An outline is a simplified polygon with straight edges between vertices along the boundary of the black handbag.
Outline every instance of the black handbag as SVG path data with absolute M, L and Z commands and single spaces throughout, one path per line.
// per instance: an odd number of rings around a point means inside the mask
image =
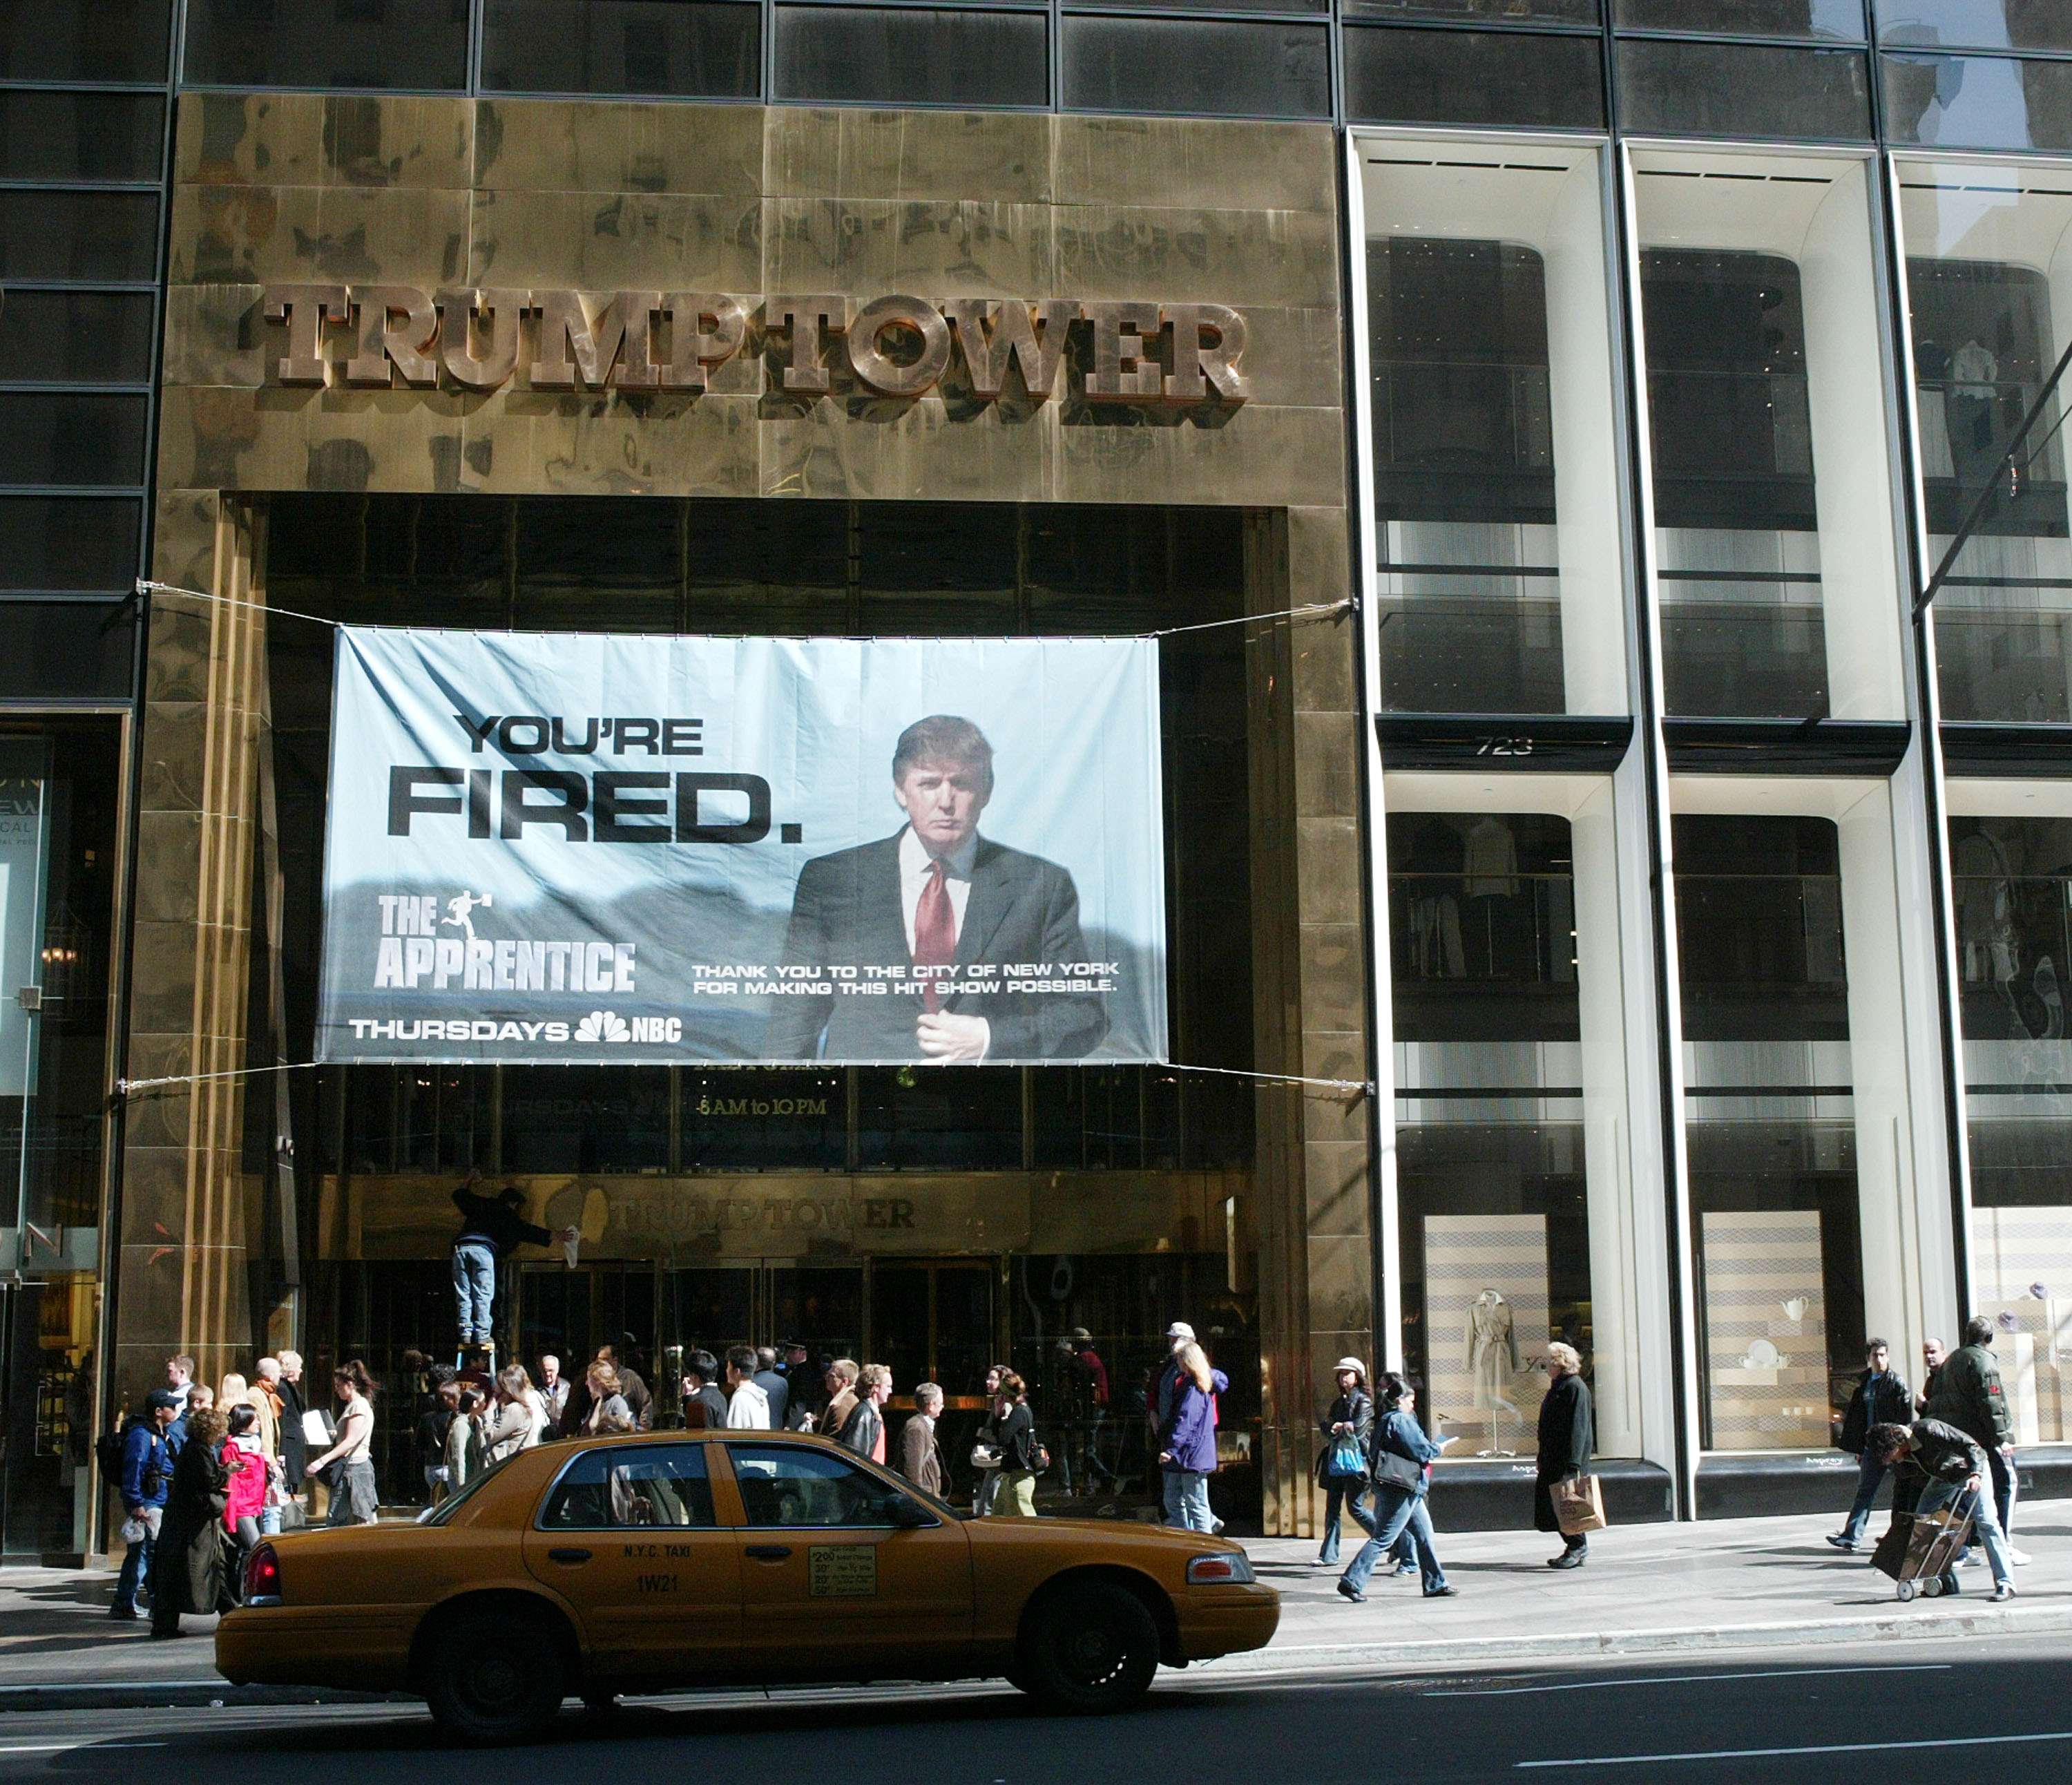
M 1424 1465 L 1392 1450 L 1383 1450 L 1376 1452 L 1372 1479 L 1378 1486 L 1394 1487 L 1412 1495 L 1420 1491 L 1424 1484 Z

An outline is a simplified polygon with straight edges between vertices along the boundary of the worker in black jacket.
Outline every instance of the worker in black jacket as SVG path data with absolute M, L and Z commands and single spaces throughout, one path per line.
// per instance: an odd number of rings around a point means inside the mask
M 1996 1516 L 2004 1534 L 2008 1532 L 2013 1508 L 2014 1475 L 2012 1421 L 1999 1371 L 1992 1354 L 1995 1330 L 1991 1320 L 1975 1315 L 1965 1324 L 1964 1344 L 1950 1355 L 1937 1374 L 1934 1388 L 1924 1409 L 1925 1417 L 1945 1422 L 1967 1433 L 1987 1454 Z
M 1868 1446 L 1868 1433 L 1874 1426 L 1889 1424 L 1905 1425 L 1911 1420 L 1913 1406 L 1907 1383 L 1890 1368 L 1890 1350 L 1885 1339 L 1873 1338 L 1866 1347 L 1866 1368 L 1848 1405 L 1838 1446 L 1858 1458 L 1860 1470 L 1856 1495 L 1843 1529 L 1826 1540 L 1843 1552 L 1855 1552 L 1863 1538 L 1872 1507 L 1888 1469 Z
M 548 1244 L 557 1236 L 547 1229 L 526 1222 L 519 1213 L 523 1198 L 516 1187 L 507 1187 L 495 1197 L 485 1197 L 476 1191 L 482 1174 L 478 1168 L 452 1194 L 452 1200 L 461 1215 L 462 1226 L 452 1244 L 452 1268 L 458 1312 L 458 1342 L 462 1348 L 492 1344 L 491 1318 L 498 1261 L 520 1244 Z M 558 1236 L 565 1242 L 577 1237 L 577 1229 L 567 1227 Z
M 1868 1446 L 1888 1466 L 1926 1477 L 1916 1516 L 1925 1518 L 1962 1499 L 1961 1508 L 1975 1518 L 1975 1536 L 1985 1549 L 1996 1584 L 1992 1600 L 2003 1602 L 2016 1596 L 2007 1551 L 1990 1495 L 1983 1491 L 1987 1476 L 1985 1450 L 1963 1431 L 1942 1421 L 1924 1417 L 1910 1426 L 1893 1423 L 1873 1427 Z M 1959 1590 L 1954 1564 L 1942 1577 L 1944 1593 L 1955 1595 Z

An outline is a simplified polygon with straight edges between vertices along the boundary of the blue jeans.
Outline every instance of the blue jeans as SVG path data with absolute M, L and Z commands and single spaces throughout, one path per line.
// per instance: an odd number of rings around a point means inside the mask
M 135 1611 L 139 1592 L 148 1589 L 155 1540 L 147 1533 L 142 1542 L 128 1544 L 118 1574 L 113 1602 L 115 1607 L 125 1610 Z
M 1848 1543 L 1859 1543 L 1864 1537 L 1875 1498 L 1886 1474 L 1888 1466 L 1878 1459 L 1875 1453 L 1867 1449 L 1860 1454 L 1858 1490 L 1840 1536 Z
M 1982 1492 L 1975 1497 L 1974 1536 L 1985 1548 L 1991 1572 L 1996 1585 L 2012 1582 L 2012 1569 L 2006 1550 L 2006 1542 L 1999 1524 L 1989 1479 Z M 1954 1503 L 1962 1490 L 1960 1484 L 1932 1479 L 1923 1491 L 1916 1512 L 1923 1517 Z M 1957 1577 L 1953 1571 L 1944 1573 L 1943 1581 L 1946 1590 L 1955 1593 L 1958 1589 Z
M 1326 1478 L 1327 1494 L 1326 1512 L 1318 1561 L 1326 1565 L 1336 1564 L 1340 1552 L 1340 1507 L 1370 1536 L 1376 1528 L 1368 1499 L 1373 1484 L 1362 1478 Z M 1415 1553 L 1407 1532 L 1400 1536 L 1389 1556 L 1392 1561 L 1404 1567 L 1412 1564 Z
M 1326 1476 L 1325 1480 L 1327 1498 L 1318 1561 L 1327 1564 L 1334 1563 L 1339 1555 L 1342 1511 L 1371 1536 L 1375 1525 L 1367 1503 L 1371 1484 L 1361 1477 Z
M 1433 1531 L 1424 1497 L 1385 1483 L 1377 1487 L 1375 1518 L 1372 1534 L 1358 1553 L 1342 1577 L 1344 1582 L 1356 1590 L 1363 1590 L 1379 1560 L 1407 1536 L 1412 1547 L 1425 1593 L 1433 1593 L 1447 1584 L 1433 1544 Z
M 1204 1532 L 1212 1532 L 1214 1523 L 1209 1504 L 1206 1472 L 1167 1468 L 1163 1474 L 1163 1499 L 1166 1524 L 1175 1528 Z
M 452 1250 L 453 1281 L 456 1297 L 458 1338 L 462 1345 L 488 1342 L 491 1336 L 491 1314 L 495 1285 L 495 1253 L 487 1244 L 474 1241 L 456 1243 Z

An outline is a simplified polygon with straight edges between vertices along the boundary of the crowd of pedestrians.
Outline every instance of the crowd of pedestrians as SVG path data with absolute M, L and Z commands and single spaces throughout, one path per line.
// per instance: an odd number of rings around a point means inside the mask
M 1846 1409 L 1839 1442 L 1859 1458 L 1858 1489 L 1842 1529 L 1827 1541 L 1847 1553 L 1861 1547 L 1877 1493 L 1888 1472 L 1894 1476 L 1894 1524 L 1910 1515 L 1930 1516 L 1953 1506 L 1972 1518 L 1975 1540 L 1954 1566 L 1987 1565 L 1995 1582 L 1992 1598 L 2000 1602 L 2017 1596 L 2012 1569 L 2030 1558 L 2011 1540 L 2017 1493 L 2012 1425 L 1993 1350 L 1996 1333 L 1992 1321 L 1975 1316 L 1965 1325 L 1963 1345 L 1947 1355 L 1942 1340 L 1930 1338 L 1923 1346 L 1924 1380 L 1917 1395 L 1892 1367 L 1889 1345 L 1877 1338 L 1867 1346 L 1865 1368 Z M 1942 1578 L 1944 1591 L 1955 1592 L 1959 1583 L 1954 1568 Z
M 1963 1347 L 1947 1355 L 1939 1339 L 1924 1344 L 1925 1383 L 1917 1395 L 1893 1368 L 1889 1343 L 1873 1338 L 1836 1438 L 1858 1462 L 1855 1493 L 1842 1528 L 1826 1541 L 1847 1553 L 1863 1548 L 1874 1504 L 1888 1476 L 1893 1480 L 1891 1541 L 1902 1544 L 1907 1521 L 1951 1509 L 1972 1521 L 1971 1542 L 1941 1579 L 1944 1592 L 1959 1591 L 1956 1568 L 1983 1565 L 1991 1571 L 1996 1602 L 2016 1597 L 2013 1569 L 2029 1559 L 2011 1540 L 2017 1482 L 2009 1411 L 1993 1352 L 1995 1324 L 1981 1316 L 1967 1322 Z M 1336 1391 L 1321 1420 L 1316 1479 L 1326 1493 L 1318 1565 L 1338 1565 L 1342 1520 L 1349 1516 L 1367 1536 L 1337 1585 L 1342 1596 L 1358 1604 L 1385 1556 L 1394 1575 L 1420 1574 L 1426 1597 L 1453 1597 L 1437 1557 L 1428 1504 L 1433 1465 L 1450 1439 L 1434 1442 L 1416 1418 L 1416 1392 L 1403 1376 L 1390 1372 L 1371 1390 L 1363 1360 L 1345 1356 L 1334 1367 Z M 1538 1412 L 1533 1524 L 1562 1540 L 1547 1565 L 1560 1571 L 1582 1567 L 1589 1556 L 1589 1531 L 1602 1516 L 1578 1521 L 1572 1514 L 1589 1473 L 1594 1440 L 1592 1401 L 1577 1349 L 1559 1340 L 1547 1346 L 1541 1364 L 1549 1380 Z
M 125 1553 L 109 1615 L 117 1621 L 135 1621 L 148 1600 L 153 1635 L 176 1635 L 183 1613 L 210 1614 L 234 1602 L 243 1557 L 261 1538 L 306 1518 L 301 1497 L 306 1477 L 337 1466 L 344 1492 L 333 1491 L 334 1522 L 349 1522 L 356 1506 L 372 1518 L 372 1474 L 365 1454 L 372 1421 L 365 1396 L 373 1387 L 357 1363 L 339 1372 L 339 1441 L 323 1454 L 310 1457 L 300 1355 L 286 1351 L 258 1360 L 250 1377 L 232 1372 L 215 1389 L 195 1381 L 194 1359 L 183 1355 L 166 1359 L 165 1381 L 107 1442 L 101 1459 L 121 1499 Z M 367 1417 L 348 1431 L 356 1400 Z

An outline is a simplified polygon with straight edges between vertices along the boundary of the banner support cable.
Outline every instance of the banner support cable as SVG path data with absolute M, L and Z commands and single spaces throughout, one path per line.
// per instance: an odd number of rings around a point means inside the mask
M 140 578 L 135 582 L 136 593 L 142 598 L 154 594 L 175 595 L 303 620 L 336 629 L 351 626 L 367 631 L 408 631 L 411 628 L 354 623 L 261 602 L 255 602 Z M 1125 635 L 1093 635 L 1128 638 L 1155 639 L 1235 625 L 1256 624 L 1338 613 L 1356 607 L 1356 598 L 1347 596 L 1331 602 L 1307 604 L 1262 614 L 1249 614 Z M 890 642 L 911 642 L 904 635 Z M 660 636 L 702 635 L 656 634 Z M 881 642 L 874 635 L 872 642 Z

